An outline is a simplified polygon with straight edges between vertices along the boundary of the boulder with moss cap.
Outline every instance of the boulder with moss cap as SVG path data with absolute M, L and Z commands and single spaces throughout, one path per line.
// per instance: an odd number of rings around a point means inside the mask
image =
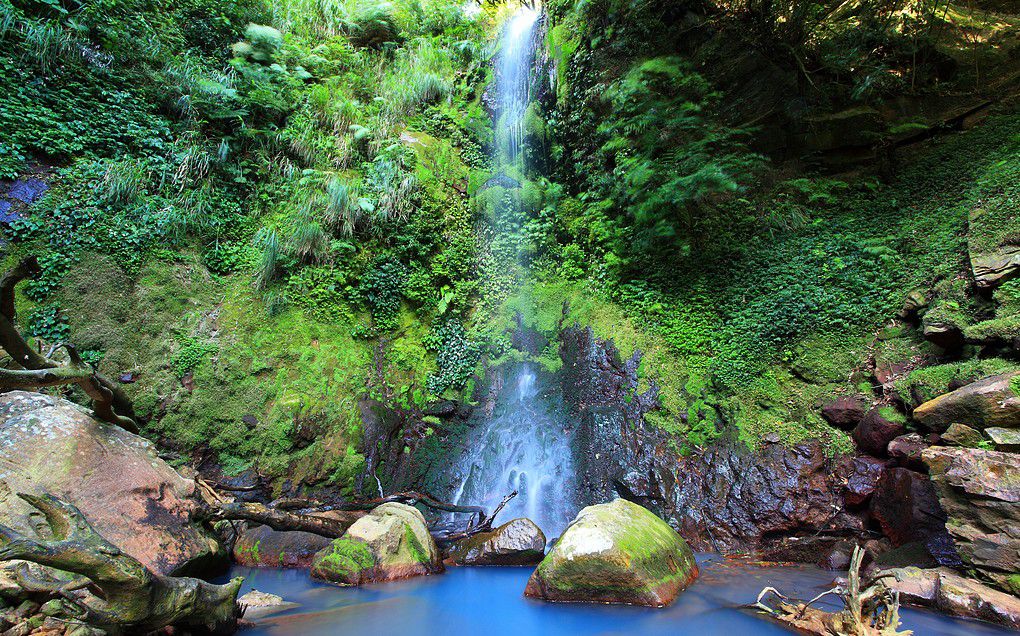
M 355 522 L 344 535 L 316 554 L 313 560 L 311 574 L 315 578 L 335 584 L 353 586 L 374 582 L 392 581 L 437 573 L 443 570 L 440 552 L 428 531 L 424 517 L 416 508 L 401 503 L 385 503 L 374 509 L 371 513 Z
M 568 527 L 549 553 L 532 574 L 525 591 L 526 596 L 550 601 L 569 602 L 621 603 L 660 607 L 672 603 L 680 593 L 697 578 L 699 571 L 692 551 L 676 531 L 649 510 L 623 499 L 617 499 L 612 502 L 584 508 Z

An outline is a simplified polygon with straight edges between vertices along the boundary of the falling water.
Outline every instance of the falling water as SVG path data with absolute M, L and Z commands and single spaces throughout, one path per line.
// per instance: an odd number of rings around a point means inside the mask
M 576 488 L 568 431 L 565 430 L 561 399 L 554 388 L 540 389 L 536 372 L 529 364 L 522 364 L 507 371 L 509 380 L 498 397 L 491 416 L 476 424 L 468 453 L 453 469 L 460 483 L 453 496 L 456 503 L 478 503 L 491 510 L 505 495 L 514 490 L 519 493 L 499 517 L 501 521 L 524 515 L 536 522 L 549 537 L 557 537 L 576 512 L 573 494 Z M 500 54 L 497 61 L 496 90 L 498 105 L 495 163 L 498 170 L 524 175 L 525 116 L 532 96 L 531 80 L 539 13 L 523 7 L 505 26 Z M 502 212 L 513 217 L 504 221 L 519 222 L 522 212 L 518 205 Z
M 522 364 L 513 370 L 514 374 L 498 397 L 492 416 L 480 424 L 471 438 L 471 449 L 455 469 L 462 479 L 453 499 L 458 503 L 479 503 L 490 510 L 499 503 L 503 496 L 514 490 L 519 493 L 499 517 L 502 521 L 521 516 L 533 519 L 549 537 L 557 537 L 577 511 L 573 495 L 577 489 L 568 434 L 564 426 L 564 411 L 561 398 L 553 386 L 538 386 L 536 373 L 530 365 Z

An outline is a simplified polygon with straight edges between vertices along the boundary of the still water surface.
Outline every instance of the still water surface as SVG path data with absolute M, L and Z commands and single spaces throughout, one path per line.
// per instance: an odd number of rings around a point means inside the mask
M 670 607 L 662 609 L 595 605 L 549 604 L 526 599 L 521 595 L 532 568 L 449 568 L 445 574 L 396 583 L 355 588 L 340 588 L 310 581 L 307 571 L 234 568 L 230 575 L 247 577 L 243 591 L 258 589 L 300 604 L 290 611 L 258 621 L 256 628 L 242 632 L 246 636 L 468 636 L 667 635 L 730 636 L 787 634 L 792 633 L 738 607 L 754 601 L 761 588 L 770 585 L 805 598 L 827 588 L 834 574 L 809 567 L 778 567 L 760 568 L 731 562 L 716 556 L 701 556 L 701 577 Z M 927 611 L 903 609 L 904 627 L 914 630 L 915 636 L 975 636 L 1016 634 L 985 623 L 945 617 Z

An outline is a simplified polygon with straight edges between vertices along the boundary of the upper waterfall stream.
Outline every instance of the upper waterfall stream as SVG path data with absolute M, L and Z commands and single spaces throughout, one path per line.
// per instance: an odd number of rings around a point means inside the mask
M 454 467 L 454 474 L 459 482 L 454 494 L 456 503 L 477 503 L 491 510 L 508 493 L 516 489 L 519 493 L 499 517 L 503 521 L 522 515 L 535 521 L 549 537 L 556 537 L 577 511 L 572 493 L 576 490 L 570 444 L 553 391 L 538 390 L 536 370 L 530 365 L 523 363 L 510 370 L 493 412 L 476 425 L 470 437 L 470 449 Z M 539 12 L 523 7 L 505 25 L 496 66 L 496 95 L 498 103 L 494 155 L 496 172 L 516 177 L 525 174 L 525 117 L 533 95 L 532 80 Z M 501 219 L 511 226 L 519 223 L 524 213 L 518 203 L 502 209 L 502 214 L 513 217 Z

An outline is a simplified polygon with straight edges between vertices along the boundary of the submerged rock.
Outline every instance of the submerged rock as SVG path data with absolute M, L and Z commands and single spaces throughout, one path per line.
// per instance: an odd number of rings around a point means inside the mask
M 941 506 L 949 516 L 947 527 L 965 564 L 975 570 L 980 577 L 1003 589 L 1015 594 L 1020 593 L 1020 583 L 1017 576 L 1017 565 L 1020 561 L 1020 455 L 975 449 L 932 447 L 925 451 L 923 456 L 929 468 Z
M 525 592 L 526 596 L 552 601 L 622 603 L 660 607 L 669 604 L 698 577 L 698 568 L 691 549 L 675 530 L 647 509 L 623 499 L 617 499 L 611 502 L 584 508 L 569 526 L 529 579 Z
M 117 427 L 97 421 L 88 411 L 72 402 L 37 393 L 13 391 L 0 396 L 0 522 L 32 537 L 29 506 L 15 493 L 51 494 L 78 507 L 95 529 L 106 539 L 159 574 L 193 574 L 226 562 L 226 553 L 217 540 L 200 525 L 190 520 L 198 507 L 195 482 L 186 480 L 158 456 L 151 442 Z
M 924 403 L 915 408 L 912 415 L 913 419 L 928 430 L 939 432 L 946 431 L 951 424 L 957 423 L 981 430 L 989 427 L 1020 428 L 1020 399 L 1011 388 L 1011 381 L 1019 374 L 1011 373 L 989 377 L 969 384 Z
M 497 565 L 506 566 L 533 565 L 543 560 L 546 542 L 546 536 L 535 523 L 525 518 L 518 518 L 504 524 L 489 532 L 477 534 L 459 541 L 451 547 L 447 563 L 457 565 Z
M 344 535 L 316 554 L 313 560 L 311 574 L 314 578 L 342 585 L 360 585 L 365 583 L 391 581 L 432 574 L 443 571 L 439 549 L 429 533 L 422 513 L 412 506 L 390 502 L 379 506 L 353 524 Z
M 251 620 L 262 618 L 298 607 L 298 603 L 285 601 L 282 597 L 256 590 L 252 590 L 237 599 L 237 604 L 244 609 L 244 618 Z

